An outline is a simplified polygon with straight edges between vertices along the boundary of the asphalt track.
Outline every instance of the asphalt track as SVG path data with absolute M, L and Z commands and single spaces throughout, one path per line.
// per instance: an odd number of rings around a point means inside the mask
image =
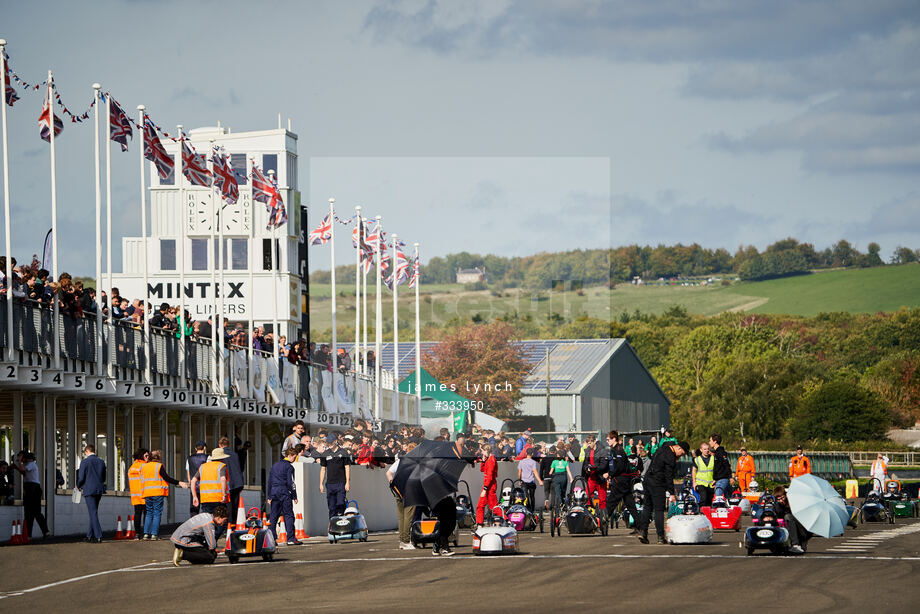
M 329 544 L 325 539 L 313 538 L 306 545 L 281 548 L 273 563 L 248 558 L 232 566 L 222 555 L 214 566 L 172 566 L 170 541 L 89 544 L 66 542 L 0 548 L 0 611 L 18 612 L 149 611 L 227 610 L 243 612 L 311 610 L 334 611 L 515 612 L 630 607 L 639 612 L 693 608 L 720 609 L 794 607 L 796 612 L 847 612 L 895 607 L 915 612 L 920 594 L 920 521 L 900 519 L 896 525 L 864 525 L 834 540 L 812 539 L 807 555 L 797 557 L 747 556 L 738 546 L 740 533 L 718 531 L 711 544 L 694 546 L 642 545 L 624 529 L 612 530 L 607 538 L 522 533 L 520 555 L 500 557 L 476 557 L 471 554 L 469 534 L 464 530 L 455 557 L 432 557 L 430 550 L 398 551 L 396 534 L 373 534 L 367 543 Z

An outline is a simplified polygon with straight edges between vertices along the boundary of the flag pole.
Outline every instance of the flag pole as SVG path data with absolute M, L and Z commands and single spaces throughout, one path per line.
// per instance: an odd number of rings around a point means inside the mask
M 114 333 L 113 304 L 113 293 L 112 288 L 113 284 L 112 271 L 112 247 L 111 184 L 111 142 L 109 137 L 111 117 L 111 94 L 105 96 L 106 109 L 105 120 L 107 125 L 105 142 L 106 166 L 106 229 L 107 233 L 106 244 L 106 256 L 107 286 L 109 306 L 109 321 Z M 114 364 L 109 363 L 109 376 L 114 375 Z M 100 298 L 101 305 L 101 291 L 97 290 L 97 294 Z M 101 368 L 98 375 L 102 374 Z
M 47 99 L 49 108 L 50 133 L 49 137 L 51 161 L 51 203 L 52 225 L 52 276 L 55 281 L 59 281 L 58 260 L 57 202 L 56 195 L 56 170 L 54 109 L 52 100 L 53 78 L 52 71 L 48 70 L 48 79 Z M 52 352 L 54 356 L 54 367 L 57 371 L 61 368 L 60 343 L 59 300 L 54 300 L 53 319 L 54 317 Z M 12 275 L 11 262 L 7 262 L 10 267 L 10 289 Z
M 177 140 L 178 148 L 175 178 L 178 186 L 179 205 L 178 210 L 178 217 L 180 228 L 179 253 L 179 267 L 180 281 L 179 296 L 180 344 L 179 357 L 180 379 L 180 388 L 185 389 L 187 385 L 186 360 L 186 338 L 185 333 L 187 324 L 185 314 L 185 265 L 186 215 L 184 199 L 183 176 L 184 161 L 183 156 L 183 127 L 180 123 L 177 127 Z
M 283 379 L 283 364 L 279 358 L 280 338 L 280 323 L 278 315 L 278 296 L 280 273 L 280 264 L 279 260 L 280 254 L 280 242 L 277 237 L 278 229 L 277 225 L 271 224 L 272 273 L 273 319 L 273 355 L 272 360 L 276 361 L 278 365 L 278 377 Z M 270 182 L 274 185 L 274 171 L 269 169 L 268 173 Z M 283 391 L 282 396 L 279 405 L 284 405 Z
M 214 358 L 211 367 L 211 391 L 217 394 L 222 393 L 222 383 L 218 371 L 219 362 L 222 358 L 222 352 L 218 352 L 217 332 L 220 325 L 217 304 L 217 297 L 218 291 L 216 283 L 216 270 L 222 267 L 220 246 L 215 246 L 217 226 L 223 222 L 219 218 L 217 207 L 214 201 L 213 179 L 214 175 L 213 162 L 212 158 L 211 163 L 211 170 L 212 186 L 208 186 L 210 195 L 211 213 L 210 236 L 209 241 L 208 260 L 211 264 L 211 274 L 210 287 L 213 294 L 209 311 L 212 317 L 211 343 L 211 351 Z M 209 149 L 213 151 L 214 138 L 209 140 Z
M 256 257 L 253 253 L 249 253 L 249 283 L 248 304 L 247 309 L 249 317 L 248 324 L 248 347 L 247 351 L 249 356 L 248 383 L 248 387 L 251 398 L 255 398 L 254 389 L 254 332 L 255 324 L 253 311 L 254 307 L 253 302 L 253 297 L 255 292 L 254 271 L 254 260 Z M 250 248 L 255 248 L 256 242 L 255 229 L 255 225 L 253 222 L 250 226 Z M 251 195 L 251 180 L 250 183 L 250 200 L 248 206 L 252 207 L 254 202 Z M 254 221 L 254 210 L 250 210 L 250 219 Z M 250 252 L 255 252 L 255 249 L 250 249 Z M 232 166 L 230 170 L 232 174 Z
M 394 392 L 398 392 L 399 370 L 399 352 L 398 329 L 398 287 L 397 264 L 397 252 L 398 236 L 395 232 L 392 236 L 393 245 L 392 249 L 391 276 L 393 287 L 393 321 L 394 355 L 394 375 L 393 388 Z
M 361 271 L 362 279 L 362 301 L 363 305 L 362 310 L 363 340 L 362 348 L 365 354 L 364 359 L 364 374 L 369 376 L 369 369 L 366 363 L 367 358 L 366 354 L 368 350 L 368 322 L 367 304 L 368 300 L 367 293 L 367 273 L 365 272 L 363 262 L 362 263 Z M 366 230 L 368 220 L 362 217 L 362 222 Z
M 222 199 L 215 198 L 214 181 L 214 147 L 215 139 L 211 138 L 209 142 L 211 159 L 212 183 L 210 193 L 215 222 L 217 226 L 218 238 L 216 265 L 218 272 L 218 281 L 216 286 L 212 283 L 217 301 L 216 310 L 217 314 L 212 325 L 216 334 L 217 361 L 218 375 L 218 394 L 226 394 L 224 387 L 225 374 L 224 351 L 224 330 L 223 326 L 224 314 L 224 270 L 226 266 L 226 249 L 224 243 L 223 228 L 225 223 L 222 214 L 223 206 Z
M 337 376 L 338 372 L 337 363 L 337 334 L 336 311 L 336 293 L 335 270 L 335 243 L 334 241 L 336 220 L 334 207 L 335 199 L 331 197 L 328 201 L 329 203 L 330 230 L 331 286 L 331 309 L 332 331 L 332 389 L 333 407 L 327 411 L 338 411 L 337 398 Z
M 2 118 L 3 164 L 4 198 L 5 232 L 7 270 L 3 272 L 7 275 L 7 299 L 6 303 L 7 313 L 7 345 L 8 361 L 13 363 L 14 351 L 14 322 L 11 275 L 12 271 L 11 230 L 11 215 L 10 194 L 8 140 L 6 92 L 6 57 L 5 53 L 6 39 L 0 39 L 0 74 L 2 74 L 3 99 L 0 103 L 0 118 Z
M 418 277 L 415 281 L 415 354 L 416 378 L 416 393 L 420 410 L 421 404 L 421 387 L 420 383 L 421 371 L 420 342 L 420 303 L 419 298 L 420 272 Z M 419 242 L 414 243 L 415 251 L 415 260 L 413 267 L 419 262 Z M 415 274 L 415 270 L 413 270 L 413 275 Z
M 149 286 L 147 220 L 147 210 L 144 153 L 144 146 L 139 144 L 141 203 L 141 212 L 143 247 L 143 294 L 144 298 L 143 309 L 143 336 L 145 343 L 145 367 L 144 371 L 146 383 L 152 383 L 153 366 L 151 361 L 152 353 L 152 340 L 150 336 L 150 323 L 151 311 L 149 303 Z M 139 113 L 139 130 L 145 131 L 145 105 L 138 105 L 137 109 Z
M 381 266 L 382 248 L 381 242 L 382 226 L 382 217 L 379 215 L 374 217 L 377 222 L 376 277 L 375 320 L 375 375 L 376 399 L 374 417 L 375 420 L 380 420 L 382 399 L 382 392 L 380 372 L 381 368 L 382 318 Z
M 94 175 L 95 193 L 96 266 L 97 307 L 96 312 L 96 374 L 100 376 L 103 372 L 103 326 L 101 294 L 103 290 L 102 264 L 101 203 L 100 167 L 99 109 L 99 101 L 101 85 L 95 82 L 92 86 L 94 90 L 94 151 L 95 171 Z
M 355 206 L 356 216 L 355 218 L 356 222 L 357 236 L 356 247 L 356 266 L 355 289 L 356 293 L 355 312 L 355 336 L 354 363 L 355 369 L 361 373 L 365 372 L 364 365 L 360 359 L 361 353 L 360 327 L 361 325 L 360 309 L 361 305 L 361 280 L 360 276 L 361 266 L 361 249 L 364 230 L 361 215 L 362 206 Z

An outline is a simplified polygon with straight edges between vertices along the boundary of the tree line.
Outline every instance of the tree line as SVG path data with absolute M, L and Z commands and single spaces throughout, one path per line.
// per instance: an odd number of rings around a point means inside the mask
M 432 258 L 422 268 L 422 284 L 455 284 L 458 269 L 480 268 L 485 270 L 488 285 L 494 289 L 518 287 L 534 290 L 555 288 L 574 289 L 584 286 L 627 282 L 637 277 L 647 280 L 716 275 L 735 275 L 744 280 L 760 280 L 805 273 L 817 269 L 880 266 L 886 264 L 904 264 L 920 260 L 920 250 L 900 246 L 885 260 L 878 243 L 871 242 L 863 253 L 844 238 L 819 251 L 813 244 L 800 242 L 794 238 L 787 238 L 769 245 L 761 252 L 754 246 L 739 246 L 733 254 L 723 248 L 705 248 L 696 243 L 652 246 L 635 244 L 616 248 L 576 250 L 551 253 L 545 252 L 523 257 L 506 257 L 465 252 Z M 337 279 L 354 279 L 354 268 L 353 264 L 336 267 Z M 330 271 L 315 271 L 310 276 L 311 283 L 330 283 Z

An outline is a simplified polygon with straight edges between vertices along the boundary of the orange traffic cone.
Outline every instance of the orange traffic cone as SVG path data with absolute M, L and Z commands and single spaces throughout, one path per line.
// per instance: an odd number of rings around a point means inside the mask
M 307 537 L 304 530 L 304 526 L 302 514 L 297 513 L 295 521 L 295 539 L 306 539 Z
M 241 527 L 246 524 L 246 513 L 242 496 L 239 498 L 239 502 L 235 524 Z
M 134 515 L 129 515 L 128 517 L 127 530 L 125 536 L 125 540 L 133 540 L 136 536 L 136 532 L 134 524 Z
M 231 550 L 231 535 L 235 529 L 233 523 L 228 522 L 227 525 L 226 533 L 225 550 L 227 551 Z
M 11 536 L 8 542 L 9 545 L 16 545 L 20 544 L 19 525 L 17 520 L 13 520 L 11 523 Z
M 263 513 L 263 528 L 269 528 L 270 524 L 269 523 L 269 519 L 267 514 Z
M 120 515 L 117 518 L 117 525 L 114 540 L 122 540 L 127 539 L 123 530 L 122 519 Z
M 276 530 L 278 537 L 277 541 L 280 543 L 284 543 L 287 542 L 287 537 L 285 523 L 283 522 L 283 518 L 280 518 Z

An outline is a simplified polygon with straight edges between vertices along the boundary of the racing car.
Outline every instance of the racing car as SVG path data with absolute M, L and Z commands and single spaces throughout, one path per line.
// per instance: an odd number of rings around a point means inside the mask
M 275 538 L 270 529 L 262 526 L 259 508 L 253 507 L 248 510 L 248 516 L 242 528 L 233 531 L 227 535 L 225 546 L 225 552 L 231 564 L 237 563 L 240 558 L 260 556 L 263 561 L 272 561 L 276 548 Z
M 491 523 L 480 527 L 475 530 L 472 537 L 472 550 L 475 555 L 494 555 L 515 554 L 519 552 L 518 534 L 514 527 L 509 524 L 500 506 L 494 506 Z

